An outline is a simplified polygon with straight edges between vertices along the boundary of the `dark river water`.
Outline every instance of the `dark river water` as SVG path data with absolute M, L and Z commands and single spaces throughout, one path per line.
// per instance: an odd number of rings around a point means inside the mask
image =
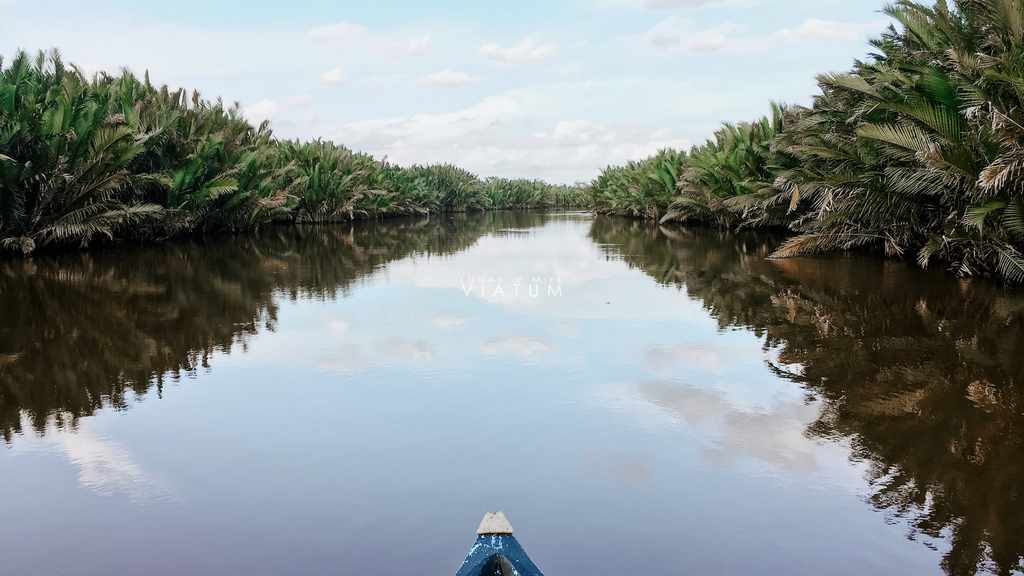
M 581 214 L 500 213 L 369 225 L 269 230 L 259 237 L 0 262 L 0 573 L 13 575 L 454 574 L 473 540 L 477 522 L 486 510 L 505 510 L 526 550 L 549 576 L 591 574 L 1015 574 L 1024 555 L 1024 297 L 999 287 L 871 258 L 765 260 L 778 238 L 647 226 Z

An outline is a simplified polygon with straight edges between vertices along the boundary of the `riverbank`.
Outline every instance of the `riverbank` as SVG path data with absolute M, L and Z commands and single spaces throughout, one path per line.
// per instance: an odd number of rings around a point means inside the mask
M 932 7 L 907 0 L 884 9 L 894 23 L 872 42 L 873 54 L 843 74 L 823 74 L 818 78 L 820 91 L 810 106 L 773 105 L 770 115 L 754 122 L 726 123 L 711 139 L 685 153 L 667 150 L 645 160 L 606 169 L 591 186 L 591 201 L 596 211 L 667 222 L 704 223 L 729 229 L 783 227 L 794 235 L 770 255 L 776 258 L 864 249 L 917 262 L 921 267 L 940 266 L 959 276 L 991 275 L 1016 284 L 1024 280 L 1024 95 L 1019 89 L 1024 77 L 1016 60 L 1024 47 L 1020 24 L 1024 0 L 1000 2 L 941 2 Z
M 502 209 L 580 208 L 653 221 L 709 225 L 728 229 L 779 228 L 792 234 L 770 258 L 865 250 L 944 269 L 957 276 L 993 276 L 1012 283 L 1024 282 L 1024 101 L 1018 88 L 1024 81 L 1014 56 L 1024 49 L 1024 39 L 1013 20 L 984 3 L 957 2 L 952 9 L 905 1 L 884 10 L 895 23 L 871 43 L 876 53 L 844 73 L 819 76 L 820 92 L 809 106 L 772 105 L 771 114 L 754 122 L 723 125 L 709 141 L 688 151 L 664 150 L 651 158 L 605 169 L 592 183 L 566 186 L 525 179 L 483 178 L 452 165 L 402 167 L 324 140 L 301 142 L 275 139 L 268 123 L 250 125 L 237 107 L 203 99 L 198 93 L 159 87 L 128 72 L 87 78 L 57 55 L 17 56 L 0 70 L 0 250 L 25 255 L 44 248 L 81 248 L 112 241 L 152 242 L 219 232 L 248 233 L 270 223 L 310 223 Z M 1024 14 L 1024 0 L 1000 3 L 1010 13 Z
M 400 216 L 507 209 L 580 207 L 587 201 L 582 186 L 553 185 L 537 180 L 481 177 L 453 165 L 399 166 L 321 139 L 308 142 L 278 140 L 267 122 L 254 126 L 243 117 L 238 106 L 204 99 L 197 93 L 157 86 L 126 71 L 114 77 L 102 74 L 89 78 L 55 53 L 30 56 L 21 52 L 7 64 L 0 61 L 0 197 L 0 250 L 27 255 L 44 248 L 79 247 L 114 241 L 156 241 L 219 232 L 250 232 L 272 222 L 317 223 Z

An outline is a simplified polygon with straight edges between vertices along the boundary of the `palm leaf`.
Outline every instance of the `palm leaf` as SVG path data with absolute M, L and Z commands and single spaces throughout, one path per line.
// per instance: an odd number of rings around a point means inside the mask
M 997 255 L 996 266 L 999 275 L 1010 282 L 1017 283 L 1024 283 L 1024 256 L 1012 246 L 1003 244 L 994 246 Z
M 870 139 L 888 143 L 904 149 L 923 154 L 932 153 L 936 147 L 933 141 L 919 128 L 911 124 L 902 123 L 885 125 L 867 124 L 857 129 L 857 135 L 862 138 Z
M 1001 222 L 1002 226 L 1012 235 L 1018 238 L 1024 238 L 1024 204 L 1020 196 L 1009 201 L 1007 206 L 1002 215 Z
M 981 206 L 973 207 L 967 210 L 963 219 L 964 224 L 974 227 L 981 233 L 984 223 L 988 216 L 1001 210 L 1006 207 L 1006 203 L 998 200 L 993 200 Z
M 1024 185 L 1024 149 L 1015 146 L 1012 150 L 1001 155 L 986 167 L 982 171 L 978 178 L 978 187 L 988 191 L 996 191 L 1011 187 L 1016 190 L 1021 190 Z

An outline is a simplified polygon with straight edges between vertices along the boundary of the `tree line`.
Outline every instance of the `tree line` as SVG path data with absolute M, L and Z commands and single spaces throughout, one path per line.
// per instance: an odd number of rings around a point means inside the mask
M 100 241 L 152 241 L 207 233 L 252 231 L 271 222 L 317 223 L 392 216 L 505 209 L 579 207 L 586 199 L 583 186 L 550 185 L 540 180 L 484 178 L 452 165 L 400 166 L 328 141 L 303 141 L 275 139 L 268 122 L 255 126 L 245 119 L 238 106 L 205 99 L 197 92 L 154 86 L 147 73 L 142 79 L 127 71 L 114 75 L 100 72 L 90 78 L 74 65 L 66 64 L 57 52 L 29 55 L 22 51 L 6 64 L 0 57 L 0 251 L 28 254 L 45 247 L 85 247 Z
M 772 105 L 770 115 L 753 122 L 723 125 L 708 141 L 685 152 L 666 150 L 646 160 L 607 168 L 594 182 L 590 194 L 596 211 L 670 222 L 699 223 L 728 228 L 784 228 L 793 234 L 770 255 L 784 257 L 866 249 L 916 261 L 920 266 L 941 265 L 960 276 L 993 275 L 1012 282 L 1024 282 L 1024 26 L 1024 0 L 940 0 L 932 6 L 901 0 L 883 10 L 895 22 L 871 43 L 873 52 L 846 72 L 818 76 L 820 91 L 810 106 Z

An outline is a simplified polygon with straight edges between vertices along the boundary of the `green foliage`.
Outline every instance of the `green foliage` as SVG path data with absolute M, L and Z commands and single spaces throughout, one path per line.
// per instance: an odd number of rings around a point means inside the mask
M 1019 63 L 1024 43 L 1007 14 L 1024 14 L 1024 1 L 1004 0 L 997 2 L 958 2 L 951 8 L 941 2 L 930 8 L 913 2 L 899 1 L 886 10 L 901 26 L 892 27 L 873 43 L 877 53 L 869 62 L 859 63 L 848 76 L 821 78 L 822 91 L 807 114 L 815 119 L 784 135 L 777 144 L 799 158 L 799 166 L 783 175 L 785 182 L 810 186 L 809 209 L 790 225 L 798 234 L 775 253 L 780 257 L 870 246 L 892 255 L 913 255 L 923 267 L 938 259 L 960 275 L 995 274 L 1015 283 L 1024 279 L 1020 260 L 1017 210 L 1022 192 L 1020 172 L 1024 141 L 1021 83 L 1024 69 Z M 826 155 L 800 149 L 809 142 L 826 150 Z
M 872 43 L 875 51 L 867 61 L 857 62 L 849 73 L 819 76 L 820 93 L 809 108 L 774 106 L 772 116 L 752 124 L 726 125 L 710 141 L 689 151 L 678 181 L 678 191 L 663 221 L 702 222 L 731 228 L 766 226 L 789 228 L 794 234 L 772 256 L 783 257 L 867 248 L 882 251 L 889 256 L 914 258 L 922 267 L 938 261 L 960 276 L 992 274 L 1014 282 L 1024 281 L 1024 55 L 1024 0 L 941 0 L 930 7 L 910 0 L 899 0 L 885 10 L 897 22 Z M 647 217 L 660 211 L 662 199 L 638 194 L 628 175 L 637 171 L 643 162 L 606 170 L 594 183 L 594 189 L 608 194 L 594 201 L 600 206 L 629 206 L 608 212 Z
M 291 171 L 291 180 L 288 195 L 294 199 L 292 215 L 296 221 L 320 223 L 341 220 L 350 220 L 358 214 L 363 215 L 376 212 L 368 199 L 370 188 L 370 174 L 376 169 L 376 162 L 367 155 L 355 153 L 344 147 L 318 140 L 307 143 L 293 141 L 280 143 L 278 162 L 285 169 Z
M 679 181 L 679 195 L 662 221 L 694 221 L 734 227 L 778 225 L 786 221 L 786 215 L 795 210 L 800 196 L 799 188 L 779 189 L 774 186 L 775 174 L 791 165 L 791 157 L 773 147 L 774 140 L 796 116 L 789 108 L 772 104 L 772 115 L 752 123 L 726 124 L 716 132 L 713 139 L 691 150 Z
M 58 242 L 76 242 L 84 246 L 98 237 L 111 237 L 120 226 L 143 223 L 162 213 L 159 207 L 148 203 L 135 192 L 148 175 L 137 167 L 148 146 L 159 140 L 166 126 L 146 124 L 127 104 L 132 100 L 133 79 L 127 76 L 119 82 L 103 77 L 90 85 L 76 69 L 66 67 L 57 53 L 48 59 L 41 55 L 33 60 L 21 53 L 7 66 L 0 65 L 0 181 L 0 247 L 29 253 L 38 246 Z
M 418 186 L 433 191 L 437 197 L 438 209 L 447 212 L 457 212 L 480 211 L 488 209 L 483 183 L 476 175 L 466 170 L 450 165 L 432 165 L 428 166 L 414 166 L 410 169 L 413 173 Z
M 659 219 L 669 206 L 676 191 L 677 183 L 686 161 L 686 153 L 666 149 L 660 151 L 653 157 L 640 161 L 631 162 L 621 167 L 607 167 L 590 186 L 590 202 L 597 213 L 629 216 L 653 220 Z
M 484 190 L 490 209 L 542 209 L 579 208 L 587 205 L 587 191 L 583 185 L 553 185 L 537 180 L 494 178 L 488 178 L 484 183 Z
M 202 99 L 198 93 L 152 86 L 147 75 L 142 81 L 126 71 L 115 77 L 101 73 L 89 79 L 55 53 L 33 57 L 21 52 L 9 64 L 0 59 L 0 249 L 28 254 L 46 246 L 86 246 L 97 240 L 157 240 L 179 235 L 252 230 L 271 222 L 328 222 L 367 217 L 473 211 L 507 207 L 528 208 L 579 206 L 586 200 L 581 187 L 550 186 L 544 183 L 496 179 L 485 181 L 455 166 L 398 167 L 327 141 L 276 141 L 267 123 L 255 127 L 244 119 L 237 107 Z

